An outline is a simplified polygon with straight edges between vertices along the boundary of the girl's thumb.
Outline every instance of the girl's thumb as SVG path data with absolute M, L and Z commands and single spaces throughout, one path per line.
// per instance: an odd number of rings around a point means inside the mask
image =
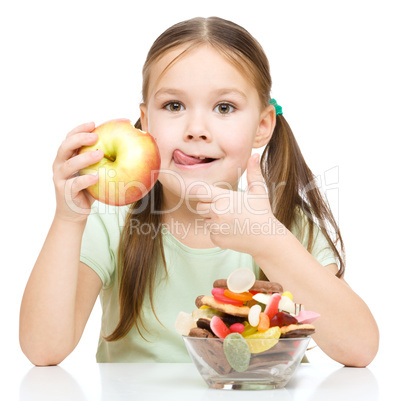
M 260 156 L 259 154 L 254 154 L 249 158 L 247 166 L 247 180 L 248 186 L 247 190 L 252 193 L 259 194 L 266 194 L 267 192 L 266 190 L 264 178 L 263 178 L 259 164 Z

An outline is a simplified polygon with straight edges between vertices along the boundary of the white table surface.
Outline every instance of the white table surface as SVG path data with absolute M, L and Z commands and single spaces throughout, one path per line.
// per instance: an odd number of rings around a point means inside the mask
M 32 401 L 50 401 L 67 400 L 76 401 L 135 400 L 145 396 L 150 400 L 196 401 L 201 400 L 246 400 L 253 396 L 255 400 L 271 400 L 298 401 L 302 400 L 337 401 L 366 401 L 390 399 L 386 381 L 378 380 L 379 374 L 369 368 L 348 368 L 337 365 L 312 363 L 301 365 L 285 388 L 276 390 L 252 391 L 217 390 L 208 388 L 193 364 L 106 364 L 89 363 L 85 364 L 70 364 L 52 367 L 34 367 L 27 364 L 7 370 L 3 369 L 2 379 L 7 378 L 2 384 L 2 394 L 7 394 L 7 400 Z M 397 394 L 394 388 L 391 392 L 394 401 Z

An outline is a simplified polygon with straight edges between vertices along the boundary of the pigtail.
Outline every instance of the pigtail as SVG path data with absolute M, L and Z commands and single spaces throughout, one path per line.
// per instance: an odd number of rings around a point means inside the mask
M 270 201 L 275 217 L 290 230 L 296 218 L 299 207 L 307 217 L 308 227 L 303 227 L 303 230 L 308 229 L 308 245 L 307 250 L 311 252 L 313 241 L 313 229 L 315 223 L 319 226 L 335 255 L 339 266 L 337 277 L 342 277 L 345 270 L 345 256 L 343 240 L 338 226 L 328 204 L 315 184 L 315 178 L 304 159 L 296 140 L 290 127 L 283 115 L 277 115 L 275 130 L 269 143 L 262 154 L 260 167 L 269 191 Z M 329 230 L 333 231 L 334 241 L 329 234 Z M 339 242 L 341 255 L 336 246 Z

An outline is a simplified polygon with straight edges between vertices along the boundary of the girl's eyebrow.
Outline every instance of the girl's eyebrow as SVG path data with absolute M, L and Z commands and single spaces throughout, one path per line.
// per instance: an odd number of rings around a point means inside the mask
M 214 90 L 212 93 L 217 96 L 235 95 L 244 99 L 248 99 L 247 98 L 246 94 L 242 91 L 236 88 L 219 88 L 221 89 Z M 186 92 L 181 90 L 173 88 L 163 88 L 165 87 L 161 88 L 155 93 L 154 97 L 156 98 L 163 95 L 178 96 L 182 95 Z
M 247 98 L 246 94 L 242 91 L 236 88 L 223 88 L 215 91 L 213 93 L 218 96 L 234 95 L 243 98 L 245 101 Z
M 185 92 L 178 89 L 170 88 L 161 88 L 155 93 L 154 97 L 156 98 L 163 95 L 169 95 L 174 96 L 181 95 L 185 94 L 183 93 Z

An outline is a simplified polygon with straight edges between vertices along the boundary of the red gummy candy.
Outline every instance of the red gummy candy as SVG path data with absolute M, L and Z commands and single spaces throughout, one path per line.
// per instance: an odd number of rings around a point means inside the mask
M 223 295 L 224 293 L 225 288 L 224 290 L 224 288 L 220 288 L 216 287 L 211 290 L 211 294 L 214 296 L 217 295 Z
M 243 302 L 233 300 L 226 297 L 222 295 L 215 295 L 214 298 L 216 301 L 221 303 L 234 305 L 235 306 L 243 306 Z
M 212 331 L 217 337 L 222 338 L 224 339 L 229 333 L 230 335 L 230 330 L 225 324 L 222 320 L 222 319 L 217 316 L 213 316 L 210 322 L 210 327 Z
M 213 288 L 211 292 L 214 297 L 214 299 L 218 302 L 227 304 L 231 304 L 235 306 L 243 306 L 243 302 L 241 301 L 232 299 L 225 296 L 224 293 L 225 289 L 221 288 Z
M 270 320 L 273 318 L 276 313 L 278 313 L 278 306 L 281 299 L 281 295 L 279 294 L 273 294 L 271 298 L 270 304 L 268 305 L 267 306 L 264 312 L 265 313 L 267 314 Z
M 298 321 L 295 317 L 287 313 L 283 312 L 279 312 L 275 314 L 275 316 L 271 319 L 270 323 L 270 327 L 277 326 L 281 327 L 286 326 L 293 324 L 296 324 Z
M 230 329 L 230 332 L 236 332 L 241 334 L 245 330 L 245 326 L 241 323 L 235 323 L 231 325 L 229 329 Z

